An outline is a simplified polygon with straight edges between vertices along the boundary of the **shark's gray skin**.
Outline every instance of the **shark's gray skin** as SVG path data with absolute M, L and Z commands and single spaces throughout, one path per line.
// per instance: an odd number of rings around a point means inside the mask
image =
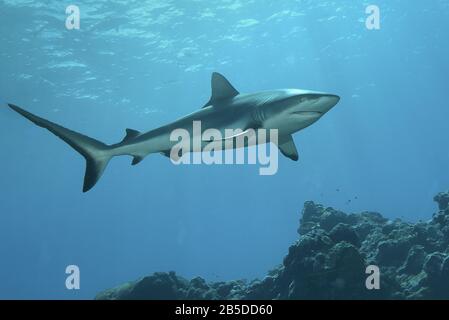
M 160 153 L 169 156 L 171 148 L 178 142 L 169 140 L 171 133 L 176 129 L 185 129 L 190 133 L 191 139 L 195 139 L 192 133 L 193 121 L 201 121 L 201 131 L 212 128 L 217 129 L 222 133 L 225 139 L 235 138 L 224 136 L 225 129 L 239 129 L 244 132 L 250 129 L 278 129 L 278 149 L 286 156 L 295 161 L 298 161 L 298 154 L 291 135 L 313 124 L 338 103 L 340 99 L 338 95 L 294 89 L 288 89 L 268 91 L 246 94 L 240 94 L 225 77 L 218 73 L 212 73 L 212 94 L 211 98 L 202 109 L 166 125 L 145 133 L 130 129 L 126 129 L 126 135 L 122 141 L 116 144 L 108 145 L 89 137 L 68 129 L 32 114 L 13 104 L 8 104 L 12 109 L 39 126 L 47 129 L 67 143 L 86 158 L 86 171 L 84 181 L 83 192 L 87 192 L 97 183 L 112 157 L 124 155 L 129 155 L 133 157 L 132 165 L 136 165 L 150 153 Z

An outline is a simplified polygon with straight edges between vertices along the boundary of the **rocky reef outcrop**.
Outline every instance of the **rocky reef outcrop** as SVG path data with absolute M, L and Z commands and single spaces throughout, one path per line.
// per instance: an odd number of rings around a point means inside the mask
M 449 192 L 437 194 L 434 199 L 438 204 L 438 210 L 429 221 L 412 224 L 397 219 L 392 221 L 375 212 L 363 212 L 359 214 L 349 214 L 311 202 L 305 202 L 298 231 L 300 237 L 290 248 L 281 265 L 270 271 L 264 279 L 250 282 L 244 281 L 216 282 L 210 283 L 199 277 L 188 281 L 172 272 L 154 274 L 116 288 L 107 290 L 97 295 L 96 299 L 257 299 L 449 299 Z M 366 288 L 366 268 L 370 265 L 378 266 L 380 273 L 380 288 L 372 290 Z

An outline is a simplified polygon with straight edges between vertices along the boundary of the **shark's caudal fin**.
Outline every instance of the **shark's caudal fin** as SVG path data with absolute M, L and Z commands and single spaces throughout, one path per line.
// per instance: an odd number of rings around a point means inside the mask
M 45 128 L 60 138 L 81 154 L 86 160 L 86 170 L 84 180 L 83 192 L 87 192 L 95 185 L 102 175 L 110 159 L 113 157 L 112 148 L 101 142 L 89 137 L 68 129 L 32 114 L 12 104 L 8 104 L 9 107 L 37 125 L 41 127 Z

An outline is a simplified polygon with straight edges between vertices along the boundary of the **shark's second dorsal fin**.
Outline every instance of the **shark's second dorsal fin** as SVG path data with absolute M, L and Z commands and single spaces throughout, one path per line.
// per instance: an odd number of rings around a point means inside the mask
M 212 93 L 210 100 L 205 104 L 204 108 L 210 105 L 212 105 L 216 102 L 225 99 L 229 99 L 234 97 L 238 95 L 239 93 L 226 78 L 222 75 L 216 72 L 215 71 L 212 75 L 211 83 Z
M 134 138 L 140 135 L 141 133 L 139 131 L 131 129 L 126 129 L 126 135 L 122 141 L 123 142 L 125 142 Z

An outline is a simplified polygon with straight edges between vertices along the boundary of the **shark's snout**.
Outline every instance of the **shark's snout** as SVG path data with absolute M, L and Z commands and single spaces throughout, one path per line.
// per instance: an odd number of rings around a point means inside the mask
M 322 93 L 315 93 L 304 96 L 299 96 L 299 103 L 296 102 L 298 98 L 295 98 L 295 105 L 290 109 L 290 113 L 302 115 L 316 116 L 320 117 L 326 113 L 331 109 L 340 101 L 340 97 L 338 95 Z
M 335 106 L 340 101 L 340 97 L 337 95 L 331 94 L 328 94 L 320 96 L 316 104 L 319 110 L 315 110 L 320 112 L 323 114 L 327 112 Z

